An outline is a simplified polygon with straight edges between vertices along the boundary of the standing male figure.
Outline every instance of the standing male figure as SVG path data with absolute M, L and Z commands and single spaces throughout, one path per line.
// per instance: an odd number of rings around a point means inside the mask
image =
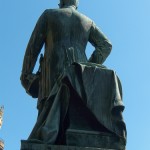
M 48 97 L 55 83 L 58 78 L 62 73 L 66 67 L 74 62 L 80 63 L 81 62 L 87 62 L 89 61 L 95 63 L 102 64 L 110 53 L 112 47 L 110 42 L 107 38 L 98 28 L 93 21 L 84 15 L 80 13 L 76 10 L 78 5 L 78 0 L 60 0 L 60 9 L 51 9 L 45 10 L 39 19 L 32 34 L 25 53 L 23 64 L 21 79 L 22 84 L 29 94 L 29 88 L 31 83 L 34 78 L 35 74 L 33 74 L 33 70 L 39 54 L 43 46 L 45 46 L 44 57 L 41 63 L 41 70 L 39 80 L 38 103 L 38 109 L 42 102 Z M 86 46 L 89 41 L 95 48 L 95 49 L 90 59 L 88 60 L 85 53 Z
M 120 135 L 124 135 L 124 128 L 121 128 L 112 126 L 113 119 L 110 118 L 112 112 L 105 113 L 105 110 L 109 112 L 110 106 L 113 110 L 114 106 L 111 99 L 109 101 L 110 93 L 112 84 L 115 89 L 119 87 L 113 85 L 119 82 L 118 81 L 113 71 L 107 72 L 104 68 L 101 72 L 101 66 L 110 53 L 112 46 L 110 42 L 107 38 L 98 28 L 92 20 L 77 11 L 78 0 L 60 0 L 60 9 L 48 9 L 43 12 L 36 25 L 32 34 L 25 53 L 21 77 L 22 84 L 29 94 L 34 97 L 38 97 L 38 103 L 37 107 L 39 110 L 39 115 L 35 126 L 28 140 L 42 141 L 44 143 L 52 144 L 61 143 L 59 139 L 59 135 L 62 136 L 65 131 L 62 131 L 63 123 L 68 112 L 69 102 L 69 95 L 72 99 L 74 97 L 70 94 L 76 93 L 77 97 L 84 101 L 87 105 L 88 108 L 95 116 L 101 125 L 101 122 L 108 129 Z M 39 54 L 43 46 L 45 47 L 44 54 L 40 61 L 40 69 L 37 75 L 32 73 Z M 96 48 L 88 61 L 85 52 L 88 41 Z M 123 108 L 120 94 L 118 94 L 120 90 L 117 89 L 113 94 L 115 94 L 115 107 Z M 107 89 L 104 91 L 98 91 L 97 94 L 102 94 L 101 96 L 91 93 L 100 89 Z M 107 86 L 103 87 L 103 83 L 99 88 L 100 82 L 103 82 L 104 77 Z M 97 101 L 99 101 L 99 97 L 103 97 L 101 101 L 97 106 Z M 105 105 L 106 99 L 108 99 L 109 104 Z M 96 78 L 102 81 L 95 81 Z M 103 114 L 107 114 L 105 119 Z M 67 82 L 66 81 L 66 76 L 68 77 Z M 71 92 L 73 88 L 75 92 Z M 109 80 L 106 79 L 108 75 Z M 93 89 L 90 88 L 92 84 Z M 89 97 L 94 94 L 95 96 Z M 100 107 L 96 107 L 100 104 Z M 98 115 L 102 114 L 102 117 Z M 38 90 L 34 90 L 38 88 Z

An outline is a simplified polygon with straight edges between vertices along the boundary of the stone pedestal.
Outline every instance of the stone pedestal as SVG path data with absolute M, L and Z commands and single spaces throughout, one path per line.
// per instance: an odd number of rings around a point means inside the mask
M 78 130 L 69 129 L 66 133 L 66 145 L 70 146 L 87 147 L 94 147 L 107 149 L 111 149 L 124 150 L 125 148 L 125 141 L 121 138 L 120 138 L 114 134 L 110 133 L 105 133 L 96 131 L 92 131 Z
M 94 131 L 76 130 L 68 129 L 66 132 L 65 138 L 66 140 L 66 144 L 64 145 L 55 145 L 45 144 L 41 141 L 35 140 L 22 140 L 21 143 L 21 150 L 125 150 L 125 143 L 123 139 L 113 134 L 107 133 L 98 132 Z
M 125 145 L 121 139 L 113 135 L 111 135 L 107 133 L 102 133 L 87 131 L 69 130 L 68 130 L 66 134 L 66 145 L 52 145 L 40 143 L 40 141 L 28 141 L 22 140 L 21 143 L 21 150 L 125 150 Z
M 100 148 L 86 147 L 69 146 L 57 145 L 51 145 L 43 144 L 29 143 L 25 141 L 21 141 L 21 150 L 118 150 L 116 149 L 108 149 Z

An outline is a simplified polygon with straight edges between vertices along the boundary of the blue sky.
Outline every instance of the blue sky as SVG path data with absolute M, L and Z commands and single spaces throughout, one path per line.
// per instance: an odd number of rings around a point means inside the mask
M 112 43 L 113 47 L 112 52 L 104 64 L 109 68 L 114 69 L 118 75 L 122 83 L 123 89 L 123 100 L 126 107 L 124 113 L 124 118 L 127 125 L 128 136 L 127 145 L 127 150 L 146 150 L 150 149 L 149 141 L 150 142 L 149 134 L 150 136 L 150 116 L 149 118 L 150 110 L 150 91 L 150 74 L 150 58 L 149 60 L 150 52 L 150 1 L 148 0 L 96 0 L 89 1 L 85 0 L 80 0 L 79 11 L 90 17 L 101 29 L 105 33 Z M 23 58 L 26 47 L 32 31 L 38 18 L 43 11 L 48 8 L 57 8 L 58 0 L 38 0 L 40 1 L 32 0 L 27 0 L 23 1 L 17 0 L 10 1 L 6 0 L 0 0 L 0 79 L 0 104 L 5 106 L 4 119 L 4 123 L 0 133 L 0 137 L 5 140 L 5 150 L 20 150 L 20 139 L 27 139 L 34 125 L 37 116 L 36 103 L 36 99 L 33 99 L 26 94 L 20 83 L 20 76 Z M 87 49 L 87 54 L 89 57 L 94 48 L 88 44 Z

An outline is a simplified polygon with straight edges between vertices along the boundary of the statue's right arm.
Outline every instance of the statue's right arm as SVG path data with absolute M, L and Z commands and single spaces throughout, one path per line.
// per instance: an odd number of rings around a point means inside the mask
M 27 88 L 28 84 L 29 80 L 28 82 L 28 76 L 31 76 L 35 65 L 39 54 L 42 48 L 45 41 L 46 35 L 47 20 L 46 17 L 46 12 L 45 10 L 38 20 L 34 29 L 31 36 L 28 44 L 26 50 L 24 57 L 22 70 L 21 77 L 21 82 L 25 89 Z
M 109 40 L 103 33 L 95 24 L 96 23 L 93 23 L 90 30 L 89 42 L 95 47 L 95 49 L 89 60 L 89 62 L 91 62 L 101 64 L 104 62 L 110 53 L 112 48 L 111 42 Z

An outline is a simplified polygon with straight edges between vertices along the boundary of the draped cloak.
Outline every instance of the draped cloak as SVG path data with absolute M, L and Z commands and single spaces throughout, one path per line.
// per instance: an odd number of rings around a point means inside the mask
M 101 124 L 105 127 L 110 131 L 119 137 L 124 140 L 124 146 L 126 142 L 126 126 L 124 122 L 122 117 L 116 115 L 112 112 L 117 111 L 117 110 L 123 112 L 124 108 L 122 97 L 122 89 L 120 81 L 115 72 L 115 71 L 108 69 L 103 66 L 95 64 L 89 63 L 74 63 L 67 68 L 56 82 L 49 96 L 44 105 L 43 110 L 39 116 L 31 134 L 29 137 L 29 140 L 37 139 L 49 144 L 55 144 L 57 138 L 61 129 L 63 129 L 63 123 L 68 110 L 70 98 L 69 85 L 71 85 L 81 99 L 80 99 L 89 110 L 96 118 L 100 124 Z

